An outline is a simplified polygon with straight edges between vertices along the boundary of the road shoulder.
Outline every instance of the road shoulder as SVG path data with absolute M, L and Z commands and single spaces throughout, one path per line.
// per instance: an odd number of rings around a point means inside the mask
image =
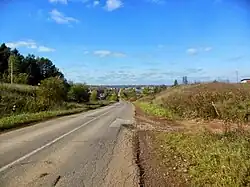
M 133 143 L 133 139 L 135 135 L 135 131 L 130 129 L 131 128 L 123 127 L 122 128 L 118 138 L 117 144 L 115 147 L 113 156 L 108 167 L 108 173 L 106 177 L 105 178 L 104 186 L 110 187 L 135 186 L 133 187 L 139 186 L 139 172 L 135 159 Z

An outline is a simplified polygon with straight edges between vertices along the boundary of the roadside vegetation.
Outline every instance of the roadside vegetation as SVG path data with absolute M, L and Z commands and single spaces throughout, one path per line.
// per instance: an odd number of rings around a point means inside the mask
M 250 136 L 248 127 L 250 110 L 250 85 L 246 84 L 240 84 L 220 83 L 216 82 L 210 83 L 201 83 L 189 85 L 187 84 L 179 85 L 175 80 L 175 85 L 158 94 L 138 99 L 135 103 L 136 107 L 140 108 L 147 116 L 153 116 L 157 123 L 151 124 L 154 125 L 161 123 L 161 129 L 156 131 L 152 131 L 152 139 L 148 139 L 148 145 L 151 152 L 151 156 L 155 165 L 161 173 L 165 181 L 174 186 L 250 186 L 250 159 L 249 154 L 250 148 L 249 144 Z M 165 123 L 167 130 L 171 125 L 171 121 L 174 121 L 173 126 L 179 124 L 180 128 L 184 123 L 185 125 L 181 130 L 175 131 L 161 130 Z M 210 131 L 213 127 L 203 125 L 211 123 L 216 124 L 219 131 Z M 190 129 L 186 130 L 190 122 L 197 124 Z M 163 118 L 167 121 L 166 122 L 157 120 Z M 197 130 L 201 127 L 202 125 L 203 130 Z
M 218 83 L 205 83 L 203 84 L 198 84 L 182 86 L 173 87 L 169 88 L 152 99 L 148 97 L 147 98 L 143 98 L 137 101 L 140 106 L 143 103 L 142 109 L 148 112 L 150 107 L 161 109 L 166 111 L 166 113 L 171 113 L 179 119 L 195 119 L 199 118 L 207 120 L 218 119 L 228 122 L 243 123 L 247 121 L 250 110 L 250 84 L 240 84 Z M 152 115 L 161 116 L 161 114 L 151 113 Z
M 155 133 L 155 139 L 154 143 L 155 153 L 154 155 L 159 164 L 158 168 L 164 168 L 167 180 L 171 180 L 175 179 L 177 185 L 184 182 L 187 186 L 232 186 L 230 187 L 239 186 L 249 186 L 250 182 L 250 158 L 249 153 L 250 149 L 249 142 L 249 133 L 245 134 L 233 132 L 235 133 L 221 134 L 200 133 L 196 134 L 176 133 Z
M 102 107 L 118 101 L 118 90 L 109 90 L 105 88 L 97 87 L 92 87 L 86 84 L 78 83 L 74 83 L 66 80 L 64 76 L 54 64 L 49 59 L 45 58 L 36 57 L 33 55 L 29 55 L 25 57 L 19 53 L 16 49 L 12 50 L 3 44 L 0 47 L 0 131 L 21 125 L 39 121 L 53 117 L 71 114 Z

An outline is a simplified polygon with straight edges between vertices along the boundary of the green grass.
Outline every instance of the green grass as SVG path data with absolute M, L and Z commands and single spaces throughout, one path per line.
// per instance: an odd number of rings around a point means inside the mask
M 147 114 L 151 116 L 161 117 L 171 119 L 173 118 L 173 116 L 171 112 L 165 108 L 164 108 L 159 105 L 146 102 L 135 102 L 135 104 L 139 107 Z
M 239 134 L 235 132 L 226 135 L 210 134 L 195 134 L 173 133 L 156 133 L 154 145 L 157 153 L 156 155 L 164 168 L 171 172 L 179 172 L 186 170 L 191 186 L 211 186 L 222 187 L 250 186 L 250 138 L 249 134 Z M 177 169 L 175 171 L 171 168 Z
M 67 110 L 59 109 L 60 110 L 50 111 L 46 111 L 34 113 L 27 113 L 9 116 L 7 117 L 0 118 L 0 132 L 8 129 L 15 128 L 28 124 L 45 120 L 55 117 L 63 116 L 73 114 L 79 113 L 84 111 L 96 109 L 114 103 L 112 102 L 102 101 L 104 102 L 99 102 L 84 104 L 68 103 L 64 104 L 67 105 Z
M 0 119 L 0 131 L 3 131 L 9 129 L 18 127 L 23 125 L 41 121 L 55 117 L 62 116 L 79 113 L 88 110 L 85 108 L 80 108 L 76 109 L 69 110 L 53 111 L 47 111 L 35 113 L 30 113 L 17 115 L 6 117 Z
M 32 86 L 28 85 L 16 84 L 0 83 L 0 90 L 9 91 L 20 93 L 25 93 L 25 94 L 29 93 L 30 94 L 34 94 L 36 90 L 37 89 L 40 87 L 36 86 Z

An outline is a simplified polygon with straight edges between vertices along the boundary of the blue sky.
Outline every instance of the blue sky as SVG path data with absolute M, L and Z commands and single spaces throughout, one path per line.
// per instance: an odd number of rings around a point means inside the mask
M 68 80 L 79 82 L 86 82 L 90 84 L 172 84 L 175 78 L 181 81 L 182 76 L 187 76 L 190 81 L 208 81 L 216 79 L 228 79 L 236 82 L 236 71 L 239 71 L 239 78 L 250 77 L 250 20 L 249 5 L 246 0 L 99 0 L 0 0 L 0 9 L 2 16 L 0 28 L 0 43 L 5 42 L 9 47 L 16 48 L 25 55 L 29 53 L 50 58 L 56 66 L 60 68 Z

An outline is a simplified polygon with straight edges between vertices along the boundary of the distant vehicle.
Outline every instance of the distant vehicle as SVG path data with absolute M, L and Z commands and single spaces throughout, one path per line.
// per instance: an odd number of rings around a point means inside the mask
M 242 78 L 241 83 L 250 83 L 250 79 L 243 79 Z

